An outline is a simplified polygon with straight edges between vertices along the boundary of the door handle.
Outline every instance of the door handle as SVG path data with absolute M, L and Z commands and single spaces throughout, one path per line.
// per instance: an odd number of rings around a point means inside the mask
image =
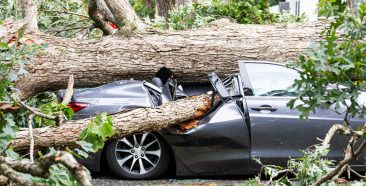
M 278 109 L 269 105 L 262 105 L 258 107 L 251 107 L 252 110 L 259 111 L 269 111 L 273 112 L 277 110 L 278 110 Z

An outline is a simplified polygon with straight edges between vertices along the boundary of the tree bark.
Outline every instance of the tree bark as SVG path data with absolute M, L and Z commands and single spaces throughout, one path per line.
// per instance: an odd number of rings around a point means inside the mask
M 94 24 L 95 26 L 103 31 L 103 35 L 111 35 L 115 33 L 114 29 L 109 25 L 108 20 L 114 22 L 111 16 L 107 17 L 109 15 L 109 9 L 105 8 L 102 8 L 106 6 L 103 0 L 91 0 L 89 1 L 88 12 L 89 16 L 94 22 Z
M 188 98 L 165 104 L 156 108 L 141 108 L 119 113 L 113 115 L 113 120 L 114 138 L 122 137 L 129 134 L 146 131 L 157 131 L 164 128 L 187 121 L 199 119 L 202 115 L 208 111 L 210 107 L 210 95 L 202 95 L 196 97 Z M 82 130 L 92 119 L 83 119 L 81 120 L 70 121 L 62 125 L 54 127 L 48 127 L 33 129 L 34 142 L 35 148 L 42 148 L 54 146 L 60 146 L 75 145 L 76 140 L 80 140 L 79 137 Z M 17 132 L 16 137 L 11 143 L 15 150 L 24 150 L 29 149 L 29 129 L 22 129 Z
M 121 31 L 128 35 L 130 35 L 135 32 L 142 32 L 145 30 L 146 26 L 140 19 L 136 14 L 132 7 L 129 3 L 128 0 L 104 0 L 111 13 L 113 14 L 116 20 L 116 22 L 115 22 L 117 26 Z
M 241 25 L 222 21 L 218 21 L 205 28 L 185 31 L 170 31 L 158 32 L 131 37 L 108 36 L 97 39 L 84 40 L 59 38 L 47 35 L 38 35 L 33 39 L 45 43 L 48 47 L 38 53 L 34 61 L 27 66 L 29 75 L 17 82 L 17 86 L 21 92 L 24 98 L 46 90 L 57 90 L 66 87 L 68 76 L 73 73 L 75 80 L 75 87 L 104 84 L 112 81 L 131 78 L 143 80 L 149 80 L 160 67 L 165 66 L 172 68 L 179 82 L 208 82 L 207 73 L 213 71 L 222 76 L 238 72 L 237 60 L 262 60 L 282 62 L 289 62 L 297 59 L 299 54 L 303 53 L 308 47 L 310 42 L 320 40 L 320 32 L 324 25 L 320 22 L 303 24 L 249 25 Z
M 38 14 L 37 9 L 37 5 L 35 1 L 36 0 L 21 0 L 22 13 L 23 17 L 26 21 L 26 28 L 27 32 L 38 32 L 38 25 L 37 16 Z
M 173 0 L 157 0 L 157 12 L 158 16 L 165 17 L 163 18 L 167 19 L 169 15 L 169 11 L 172 10 L 175 4 L 175 1 Z

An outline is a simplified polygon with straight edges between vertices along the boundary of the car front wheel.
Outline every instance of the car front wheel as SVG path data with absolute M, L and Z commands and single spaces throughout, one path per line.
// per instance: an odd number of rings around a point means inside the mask
M 107 162 L 112 172 L 121 178 L 134 179 L 151 179 L 159 177 L 163 175 L 168 169 L 170 160 L 170 156 L 167 145 L 162 137 L 156 134 L 149 132 L 144 132 L 146 133 L 141 133 L 127 136 L 123 138 L 110 141 L 107 146 L 106 153 Z

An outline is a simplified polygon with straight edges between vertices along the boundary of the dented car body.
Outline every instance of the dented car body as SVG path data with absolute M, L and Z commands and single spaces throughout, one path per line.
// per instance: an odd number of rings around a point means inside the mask
M 333 124 L 342 122 L 343 116 L 324 108 L 318 108 L 315 114 L 310 114 L 308 120 L 299 120 L 299 111 L 290 109 L 285 105 L 296 94 L 288 88 L 298 76 L 297 72 L 278 63 L 241 61 L 239 65 L 240 72 L 232 75 L 222 80 L 214 73 L 209 73 L 209 79 L 215 92 L 220 98 L 198 123 L 196 127 L 183 131 L 170 128 L 161 130 L 156 134 L 162 137 L 169 147 L 177 176 L 183 176 L 240 175 L 257 173 L 261 166 L 251 159 L 259 157 L 264 164 L 286 165 L 289 157 L 295 158 L 301 156 L 301 151 L 320 142 L 316 139 L 321 139 Z M 153 107 L 175 99 L 168 94 L 164 95 L 164 87 L 162 91 L 144 82 L 127 80 L 110 84 L 91 90 L 87 93 L 77 92 L 73 101 L 78 102 L 84 102 L 96 106 L 76 112 L 76 117 L 80 118 L 87 117 L 96 113 L 105 112 L 111 113 L 138 107 Z M 331 150 L 327 157 L 339 161 L 343 156 L 343 149 L 346 145 L 348 139 L 337 135 L 331 143 Z M 102 154 L 102 151 L 83 162 L 90 170 L 99 171 Z M 352 162 L 353 167 L 360 170 L 366 170 L 364 160 L 359 159 Z M 352 127 L 357 127 L 366 121 L 354 117 L 352 121 Z M 114 87 L 122 84 L 122 90 L 111 91 L 108 87 Z M 164 97 L 155 101 L 150 97 L 159 96 Z M 101 97 L 97 92 L 103 92 Z M 186 96 L 181 92 L 180 97 Z M 192 92 L 200 92 L 198 89 Z M 169 86 L 165 92 L 169 91 Z

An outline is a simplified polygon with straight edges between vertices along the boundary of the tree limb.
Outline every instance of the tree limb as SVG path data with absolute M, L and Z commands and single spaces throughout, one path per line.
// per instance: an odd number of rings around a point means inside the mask
M 210 107 L 210 95 L 203 95 L 201 96 L 188 98 L 165 104 L 156 108 L 139 108 L 119 113 L 113 114 L 113 126 L 114 134 L 113 138 L 119 138 L 128 134 L 146 131 L 157 131 L 163 128 L 166 128 L 189 120 L 200 119 L 204 113 L 206 113 Z M 82 130 L 91 120 L 91 117 L 87 119 L 69 121 L 59 126 L 38 128 L 33 129 L 33 133 L 35 138 L 35 148 L 44 148 L 52 146 L 70 145 L 74 145 L 76 141 L 80 139 L 80 134 Z M 21 128 L 16 134 L 16 138 L 11 142 L 15 150 L 25 150 L 29 149 L 29 131 Z
M 89 0 L 89 4 L 88 11 L 89 16 L 94 22 L 96 27 L 102 30 L 103 31 L 103 35 L 111 35 L 115 33 L 115 30 L 109 25 L 108 20 L 103 14 L 101 10 L 102 9 L 99 4 L 99 7 L 97 1 L 101 1 L 105 2 L 102 0 Z
M 111 13 L 113 14 L 116 19 L 115 23 L 120 30 L 124 29 L 123 30 L 124 34 L 131 35 L 136 32 L 139 33 L 144 32 L 147 27 L 140 19 L 135 12 L 132 7 L 129 3 L 128 0 L 104 0 Z
M 351 129 L 343 125 L 339 124 L 334 124 L 328 131 L 326 134 L 326 135 L 322 143 L 322 146 L 329 146 L 330 142 L 332 138 L 335 134 L 337 132 L 342 132 L 342 134 L 347 135 L 351 135 L 352 133 Z
M 13 169 L 8 165 L 4 163 L 0 163 L 0 173 L 6 177 L 12 182 L 18 185 L 33 186 L 46 186 L 46 184 L 38 183 L 32 181 L 24 178 L 21 174 Z
M 86 15 L 73 12 L 65 11 L 50 10 L 41 10 L 39 11 L 44 12 L 57 13 L 68 14 L 78 16 L 86 18 L 88 18 L 90 17 Z
M 363 150 L 366 146 L 366 142 L 364 139 L 361 144 L 354 154 L 354 155 L 351 154 L 349 145 L 351 145 L 352 144 L 348 144 L 348 146 L 347 146 L 344 159 L 338 163 L 336 167 L 332 171 L 328 173 L 318 180 L 312 185 L 316 186 L 319 186 L 327 181 L 331 179 L 339 173 L 350 161 L 356 157 L 360 156 L 359 155 Z
M 9 179 L 3 175 L 0 175 L 0 186 L 9 186 L 10 182 L 9 184 Z
M 32 126 L 33 122 L 34 114 L 30 114 L 28 120 L 29 133 L 30 145 L 30 162 L 33 163 L 34 163 L 34 143 L 33 132 L 33 128 Z
M 68 82 L 68 84 L 63 100 L 61 104 L 66 105 L 68 105 L 71 101 L 73 94 L 74 79 L 73 75 L 70 75 Z
M 87 170 L 84 166 L 80 165 L 70 153 L 59 151 L 55 151 L 57 152 L 52 152 L 39 159 L 39 161 L 35 163 L 24 161 L 14 160 L 0 156 L 0 162 L 2 162 L 1 166 L 0 164 L 0 172 L 2 168 L 6 168 L 11 171 L 9 172 L 11 173 L 5 172 L 4 175 L 13 181 L 13 177 L 8 177 L 14 175 L 19 175 L 19 172 L 30 174 L 37 177 L 48 178 L 49 176 L 49 170 L 52 165 L 60 163 L 66 167 L 75 177 L 78 182 L 81 186 L 89 186 L 91 185 L 89 177 L 87 174 Z M 15 182 L 18 183 L 24 180 L 19 180 Z M 29 185 L 27 181 L 26 184 L 20 184 L 23 185 Z
M 31 33 L 38 32 L 39 32 L 38 25 L 37 16 L 38 14 L 37 9 L 37 5 L 35 0 L 21 0 L 22 10 L 22 12 L 24 20 L 26 20 L 26 31 Z
M 49 115 L 42 113 L 39 109 L 31 107 L 27 105 L 22 101 L 18 98 L 14 96 L 12 96 L 12 100 L 13 98 L 20 106 L 28 110 L 35 115 L 38 116 L 48 119 L 52 120 L 56 120 L 58 118 L 55 116 Z

